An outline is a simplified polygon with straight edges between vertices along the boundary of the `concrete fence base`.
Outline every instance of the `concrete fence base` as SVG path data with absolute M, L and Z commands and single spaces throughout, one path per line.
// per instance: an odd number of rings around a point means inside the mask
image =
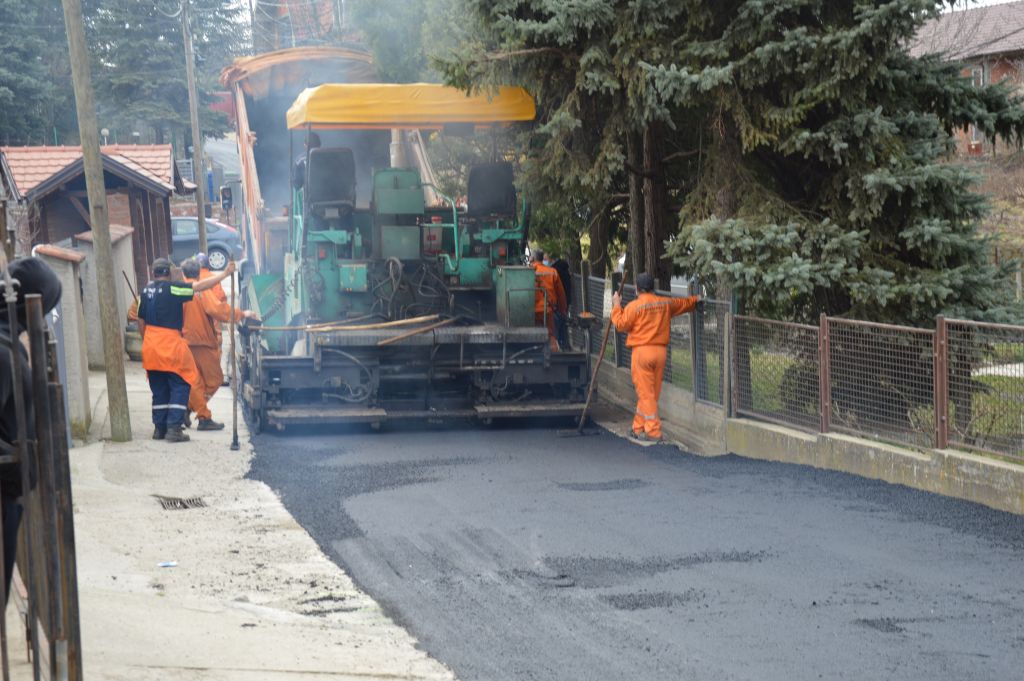
M 982 504 L 996 509 L 1024 515 L 1024 466 L 988 457 L 955 450 L 918 450 L 836 433 L 817 434 L 743 418 L 726 418 L 726 409 L 697 401 L 691 392 L 669 385 L 664 385 L 659 410 L 666 435 L 692 453 L 709 456 L 731 453 L 750 458 L 807 465 L 819 468 L 844 472 Z M 628 370 L 606 364 L 601 368 L 597 391 L 604 400 L 632 412 L 635 407 L 635 395 Z

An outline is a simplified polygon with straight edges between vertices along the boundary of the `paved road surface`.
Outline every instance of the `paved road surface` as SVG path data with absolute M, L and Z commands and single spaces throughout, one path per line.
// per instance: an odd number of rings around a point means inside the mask
M 252 476 L 269 483 L 321 546 L 463 681 L 677 679 L 1020 679 L 1024 671 L 1024 523 L 1020 518 L 964 503 L 846 475 L 731 457 L 704 460 L 664 446 L 644 448 L 609 435 L 563 440 L 546 428 L 258 436 Z

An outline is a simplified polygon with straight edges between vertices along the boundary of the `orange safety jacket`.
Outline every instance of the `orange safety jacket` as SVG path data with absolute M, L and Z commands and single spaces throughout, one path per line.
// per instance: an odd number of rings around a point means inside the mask
M 181 333 L 190 346 L 196 346 L 220 348 L 220 322 L 228 323 L 232 316 L 232 310 L 229 304 L 217 297 L 214 291 L 220 290 L 222 296 L 224 291 L 216 286 L 211 289 L 195 293 L 193 299 L 183 306 L 184 325 Z M 234 320 L 239 323 L 244 317 L 242 310 L 234 308 Z M 190 283 L 198 280 L 185 279 Z
M 680 298 L 661 297 L 649 292 L 644 292 L 623 308 L 619 306 L 614 307 L 611 314 L 611 320 L 619 332 L 629 334 L 625 344 L 630 348 L 639 346 L 654 345 L 667 346 L 670 339 L 670 322 L 672 317 L 692 311 L 699 300 L 699 296 Z
M 227 302 L 227 295 L 222 286 L 218 285 L 206 290 L 216 298 L 223 302 Z M 199 279 L 205 279 L 215 275 L 213 272 L 207 268 L 200 268 Z
M 218 285 L 203 292 L 208 293 L 214 298 L 225 304 L 227 303 L 227 295 L 222 286 Z M 220 323 L 214 325 L 216 333 L 216 344 L 218 348 L 221 344 L 222 330 Z M 213 272 L 207 268 L 200 268 L 199 279 L 204 279 L 213 276 Z
M 536 287 L 544 290 L 536 292 L 535 303 L 535 314 L 539 315 L 545 313 L 545 306 L 564 315 L 567 311 L 567 302 L 563 286 L 558 271 L 537 261 L 531 265 L 535 271 Z

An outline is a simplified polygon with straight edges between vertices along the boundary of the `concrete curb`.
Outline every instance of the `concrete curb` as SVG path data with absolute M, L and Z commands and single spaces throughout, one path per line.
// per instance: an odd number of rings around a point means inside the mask
M 817 434 L 744 418 L 726 418 L 724 409 L 696 401 L 691 392 L 665 384 L 661 399 L 661 410 L 666 436 L 682 449 L 699 455 L 710 456 L 732 453 L 749 458 L 799 464 L 849 473 L 981 504 L 1024 516 L 1024 466 L 981 455 L 955 450 L 919 450 L 836 433 Z M 607 402 L 631 413 L 635 407 L 635 396 L 629 371 L 605 364 L 600 371 L 598 394 Z

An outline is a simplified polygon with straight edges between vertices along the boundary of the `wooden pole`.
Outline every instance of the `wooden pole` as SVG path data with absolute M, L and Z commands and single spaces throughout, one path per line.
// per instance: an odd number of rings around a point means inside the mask
M 205 171 L 203 167 L 202 140 L 201 130 L 199 124 L 197 87 L 194 70 L 194 56 L 189 14 L 189 0 L 182 0 L 181 20 L 186 61 L 186 71 L 188 87 L 190 118 L 193 152 L 192 156 L 193 172 L 193 179 L 196 186 L 195 194 L 197 207 L 199 250 L 203 253 L 208 253 L 207 246 L 207 236 L 205 218 Z
M 100 150 L 92 83 L 80 0 L 62 0 L 67 34 L 90 215 L 96 264 L 100 315 L 112 440 L 124 443 L 132 439 L 130 418 L 124 371 L 123 320 L 119 319 L 118 307 L 112 303 L 116 300 L 116 291 L 111 238 L 109 228 L 102 159 Z

